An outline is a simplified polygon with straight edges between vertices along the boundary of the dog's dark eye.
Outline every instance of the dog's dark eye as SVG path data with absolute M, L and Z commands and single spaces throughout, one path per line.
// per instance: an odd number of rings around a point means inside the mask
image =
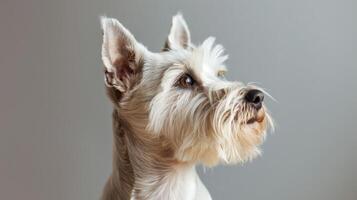
M 219 71 L 217 74 L 218 77 L 223 78 L 225 77 L 225 71 Z
M 176 84 L 178 86 L 182 88 L 190 88 L 194 86 L 196 82 L 195 81 L 189 74 L 185 74 L 181 76 L 178 80 Z

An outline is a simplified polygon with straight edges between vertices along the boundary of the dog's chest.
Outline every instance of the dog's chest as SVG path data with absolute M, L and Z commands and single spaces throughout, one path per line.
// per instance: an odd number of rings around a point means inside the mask
M 165 183 L 157 187 L 155 187 L 155 191 L 151 191 L 148 195 L 148 199 L 163 200 L 168 200 L 166 199 L 175 200 L 212 200 L 212 199 L 208 191 L 202 182 L 197 174 L 195 169 L 193 168 L 179 172 L 173 176 L 167 178 Z M 131 200 L 137 200 L 135 193 L 132 194 Z

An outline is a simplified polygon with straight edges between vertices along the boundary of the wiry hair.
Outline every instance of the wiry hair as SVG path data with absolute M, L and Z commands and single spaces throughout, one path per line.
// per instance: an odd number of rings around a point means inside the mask
M 214 42 L 215 42 L 215 38 L 213 37 L 209 37 L 198 47 L 196 51 L 202 53 L 202 58 L 201 56 L 202 61 L 201 61 L 203 65 L 210 65 L 213 67 L 219 67 L 220 65 L 224 65 L 224 62 L 228 59 L 228 55 L 224 55 L 224 50 L 223 46 L 219 44 L 215 45 Z
M 124 184 L 108 182 L 106 190 L 111 191 L 115 188 L 119 191 L 125 191 L 126 195 L 140 199 L 188 199 L 177 188 L 186 188 L 183 184 L 195 174 L 189 166 L 199 163 L 210 166 L 220 163 L 242 163 L 255 157 L 260 154 L 259 146 L 265 138 L 267 127 L 272 121 L 265 106 L 258 110 L 254 108 L 243 99 L 246 94 L 251 89 L 261 89 L 255 86 L 226 80 L 223 75 L 227 70 L 224 63 L 228 57 L 224 52 L 224 48 L 220 45 L 215 44 L 215 39 L 211 37 L 207 38 L 201 45 L 196 46 L 191 43 L 187 26 L 181 15 L 173 17 L 173 24 L 163 52 L 157 53 L 152 53 L 139 43 L 135 39 L 120 23 L 113 19 L 102 18 L 104 32 L 103 51 L 103 60 L 105 65 L 107 89 L 110 98 L 115 105 L 114 114 L 114 125 L 116 144 L 114 150 L 119 159 L 115 159 L 112 180 L 114 175 L 120 178 Z M 129 174 L 118 173 L 114 168 L 129 172 Z M 107 191 L 102 199 L 111 199 Z M 177 172 L 183 172 L 186 176 L 177 176 Z
M 148 126 L 147 130 L 150 132 L 163 135 L 173 141 L 177 158 L 184 161 L 191 161 L 202 162 L 208 165 L 217 164 L 220 160 L 228 163 L 243 162 L 253 158 L 260 153 L 258 146 L 262 141 L 266 125 L 265 121 L 258 125 L 249 125 L 248 129 L 246 123 L 257 114 L 253 108 L 244 102 L 243 98 L 248 88 L 241 83 L 237 82 L 229 82 L 222 78 L 217 77 L 217 73 L 226 70 L 224 62 L 229 56 L 223 54 L 223 47 L 220 45 L 214 45 L 214 38 L 210 37 L 203 42 L 200 46 L 188 50 L 184 49 L 175 53 L 175 58 L 185 59 L 178 62 L 173 62 L 172 66 L 166 70 L 161 80 L 161 87 L 159 92 L 155 95 L 150 103 Z M 172 83 L 182 72 L 182 68 L 187 68 L 197 74 L 197 78 L 202 81 L 201 87 L 193 91 L 189 91 L 175 88 Z M 267 114 L 267 122 L 271 122 Z

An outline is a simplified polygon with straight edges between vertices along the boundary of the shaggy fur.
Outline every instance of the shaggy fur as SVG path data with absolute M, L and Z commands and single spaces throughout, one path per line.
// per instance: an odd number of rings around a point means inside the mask
M 268 123 L 272 124 L 264 106 L 260 109 L 256 109 L 243 99 L 248 91 L 257 87 L 236 82 L 227 81 L 224 77 L 226 70 L 224 62 L 229 56 L 223 55 L 223 46 L 214 44 L 214 38 L 210 37 L 197 47 L 191 43 L 189 30 L 183 18 L 180 14 L 173 17 L 171 29 L 162 52 L 154 53 L 136 41 L 132 34 L 115 19 L 102 17 L 103 36 L 102 57 L 105 68 L 105 81 L 108 95 L 114 106 L 113 117 L 114 144 L 113 151 L 113 171 L 104 189 L 102 200 L 146 200 L 150 199 L 175 200 L 191 200 L 212 199 L 196 173 L 195 165 L 200 163 L 207 166 L 213 166 L 219 163 L 242 163 L 255 157 L 260 154 L 259 146 L 263 141 Z

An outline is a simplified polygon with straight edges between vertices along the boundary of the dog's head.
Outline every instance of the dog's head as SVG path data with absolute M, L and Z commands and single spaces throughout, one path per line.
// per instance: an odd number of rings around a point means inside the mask
M 221 161 L 228 163 L 243 162 L 253 158 L 260 153 L 259 146 L 264 139 L 267 126 L 271 121 L 263 102 L 264 96 L 262 90 L 252 85 L 247 86 L 239 82 L 232 82 L 225 79 L 224 74 L 227 70 L 223 62 L 229 57 L 223 54 L 223 46 L 214 44 L 214 38 L 210 37 L 197 47 L 191 43 L 189 30 L 186 23 L 180 14 L 173 17 L 171 29 L 162 52 L 154 53 L 136 41 L 132 34 L 115 19 L 102 18 L 103 37 L 102 56 L 105 67 L 105 80 L 110 98 L 115 105 L 122 120 L 140 137 L 160 138 L 163 142 L 168 143 L 173 151 L 173 155 L 178 161 L 189 162 L 201 162 L 207 165 L 213 165 Z

